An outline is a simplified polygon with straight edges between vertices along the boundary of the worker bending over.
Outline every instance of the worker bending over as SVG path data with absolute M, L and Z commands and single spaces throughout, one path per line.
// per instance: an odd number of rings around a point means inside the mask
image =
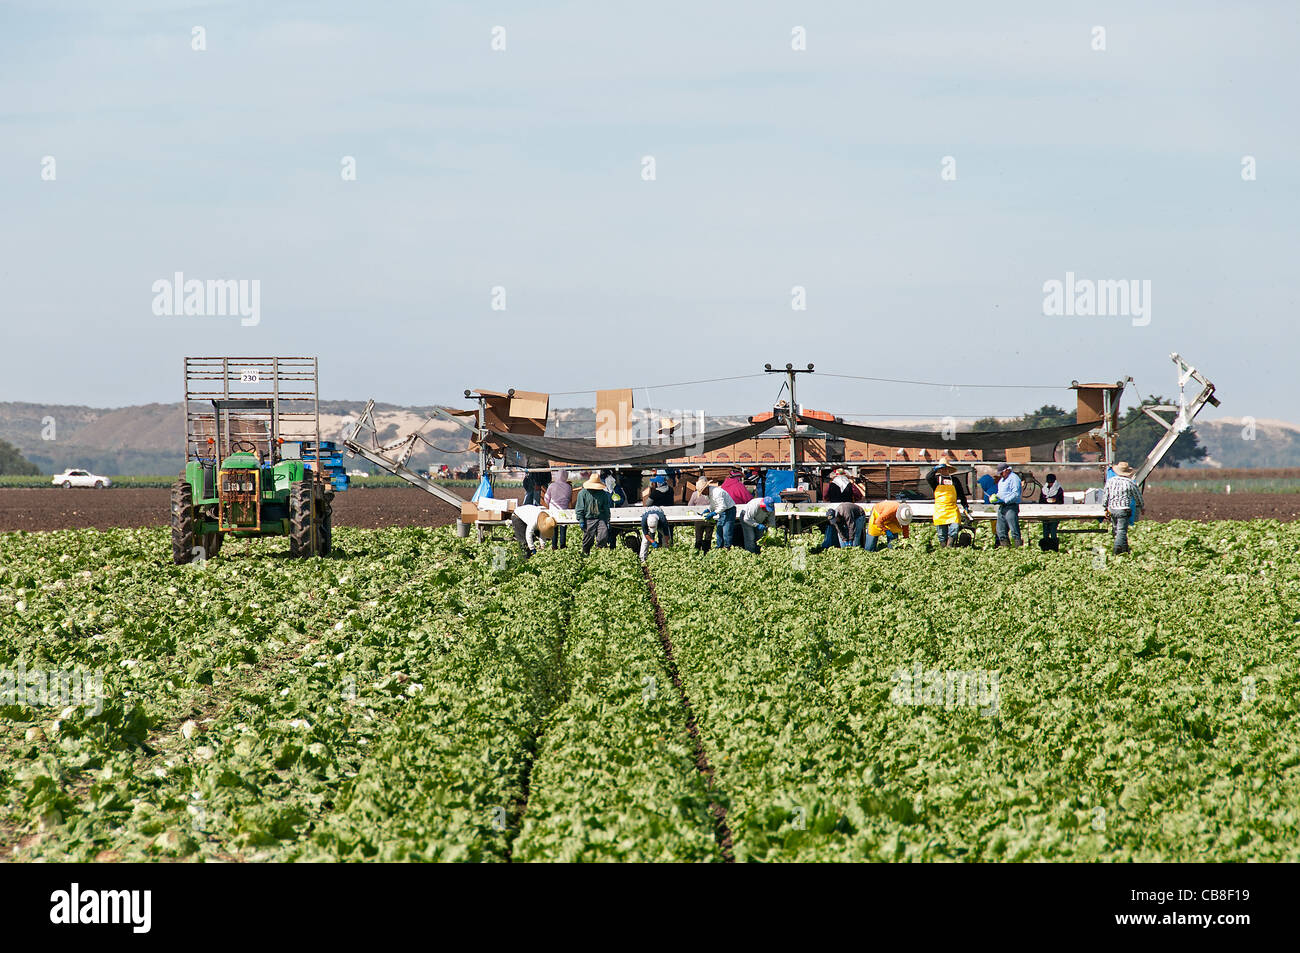
M 837 543 L 840 548 L 862 546 L 867 518 L 866 510 L 858 504 L 850 501 L 836 503 L 834 515 L 831 521 L 837 537 Z
M 767 530 L 774 520 L 775 503 L 772 497 L 753 498 L 737 507 L 737 518 L 742 531 L 744 549 L 754 554 L 759 551 L 758 540 Z
M 968 505 L 964 487 L 955 477 L 956 468 L 951 457 L 945 452 L 927 477 L 927 482 L 934 492 L 934 509 L 933 522 L 937 532 L 939 546 L 956 547 L 961 523 L 961 509 Z
M 886 539 L 887 546 L 897 535 L 907 539 L 910 534 L 910 525 L 913 516 L 911 508 L 908 504 L 894 501 L 880 501 L 872 504 L 863 545 L 867 551 L 874 551 L 879 545 L 882 538 Z
M 539 547 L 538 540 L 547 541 L 552 539 L 557 525 L 552 515 L 538 505 L 527 504 L 517 507 L 511 519 L 515 537 L 526 559 L 534 555 Z
M 704 516 L 716 520 L 716 543 L 719 548 L 729 549 L 733 544 L 736 519 L 736 504 L 728 492 L 709 480 L 706 476 L 702 476 L 696 484 L 697 492 L 706 493 L 709 501 L 709 509 L 705 511 Z
M 588 554 L 593 546 L 613 548 L 613 538 L 610 525 L 612 503 L 610 494 L 604 482 L 594 473 L 582 485 L 575 502 L 575 515 L 583 536 L 582 550 L 584 555 Z
M 660 506 L 651 505 L 646 507 L 641 518 L 641 540 L 639 554 L 641 562 L 646 562 L 650 551 L 662 547 L 671 547 L 673 543 L 673 532 L 664 510 Z

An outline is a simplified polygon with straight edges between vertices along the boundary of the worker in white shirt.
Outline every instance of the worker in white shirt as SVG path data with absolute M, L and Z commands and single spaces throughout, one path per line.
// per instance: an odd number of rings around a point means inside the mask
M 553 516 L 540 506 L 534 505 L 520 505 L 515 511 L 511 520 L 515 538 L 519 543 L 525 559 L 531 557 L 538 548 L 538 539 L 551 540 L 557 525 Z
M 736 507 L 737 520 L 742 530 L 744 548 L 751 553 L 759 552 L 758 540 L 772 524 L 775 508 L 774 500 L 770 497 L 754 498 Z
M 709 480 L 707 476 L 701 476 L 696 485 L 697 491 L 709 495 L 709 508 L 703 515 L 708 519 L 716 520 L 716 543 L 719 548 L 730 548 L 733 544 L 736 516 L 736 504 L 730 494 L 719 485 Z

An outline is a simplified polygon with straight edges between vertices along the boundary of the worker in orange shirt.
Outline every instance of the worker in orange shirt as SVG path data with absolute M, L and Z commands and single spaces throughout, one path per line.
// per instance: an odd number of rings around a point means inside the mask
M 913 516 L 911 508 L 908 504 L 894 501 L 882 501 L 871 504 L 871 513 L 866 528 L 866 533 L 863 546 L 868 551 L 875 551 L 883 537 L 889 544 L 897 535 L 907 539 L 910 534 L 910 525 Z

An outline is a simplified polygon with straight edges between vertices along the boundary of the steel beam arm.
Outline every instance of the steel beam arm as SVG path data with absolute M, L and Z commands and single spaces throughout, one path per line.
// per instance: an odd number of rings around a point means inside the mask
M 1179 437 L 1190 428 L 1192 422 L 1206 404 L 1218 407 L 1220 402 L 1215 396 L 1215 385 L 1175 352 L 1170 357 L 1179 367 L 1179 406 L 1143 407 L 1144 412 L 1165 427 L 1165 433 L 1152 449 L 1134 475 L 1134 480 L 1140 485 L 1159 464 Z M 1202 385 L 1201 391 L 1188 403 L 1185 393 L 1186 384 L 1193 380 Z M 1168 421 L 1159 416 L 1156 411 L 1177 412 L 1173 420 Z

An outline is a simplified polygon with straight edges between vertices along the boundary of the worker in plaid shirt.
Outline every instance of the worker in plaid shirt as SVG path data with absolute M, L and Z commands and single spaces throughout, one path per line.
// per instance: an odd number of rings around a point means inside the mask
M 1141 490 L 1133 479 L 1134 469 L 1126 462 L 1121 461 L 1113 466 L 1114 475 L 1107 479 L 1104 489 L 1104 501 L 1114 536 L 1113 553 L 1117 555 L 1129 552 L 1128 539 L 1128 528 L 1137 518 L 1138 513 L 1144 506 Z

